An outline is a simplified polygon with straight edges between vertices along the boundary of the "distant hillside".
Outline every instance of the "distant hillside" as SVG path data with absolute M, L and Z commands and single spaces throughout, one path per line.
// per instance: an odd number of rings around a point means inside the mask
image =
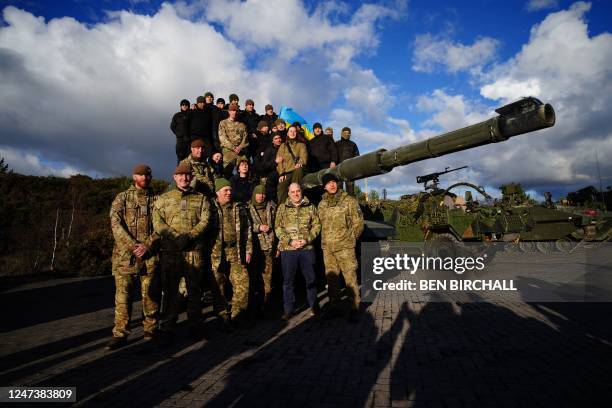
M 113 240 L 110 228 L 109 213 L 110 205 L 116 194 L 132 185 L 131 177 L 95 179 L 80 174 L 69 178 L 25 176 L 19 174 L 2 172 L 0 178 L 0 276 L 13 276 L 52 272 L 59 274 L 82 276 L 92 276 L 110 274 L 110 262 Z M 168 186 L 167 182 L 155 179 L 153 186 L 155 193 L 163 192 Z

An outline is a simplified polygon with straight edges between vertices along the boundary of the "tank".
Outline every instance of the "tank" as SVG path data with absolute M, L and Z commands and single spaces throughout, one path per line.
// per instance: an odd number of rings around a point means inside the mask
M 393 168 L 493 143 L 504 142 L 515 136 L 550 127 L 555 124 L 555 113 L 552 106 L 532 97 L 528 97 L 496 109 L 497 116 L 476 124 L 456 130 L 422 141 L 389 150 L 381 149 L 353 158 L 344 161 L 334 168 L 325 169 L 306 175 L 302 181 L 302 187 L 306 190 L 320 188 L 322 184 L 322 177 L 327 173 L 333 174 L 341 181 L 353 181 L 390 172 Z M 378 240 L 395 235 L 396 231 L 380 221 L 380 217 L 372 217 L 366 216 L 366 227 L 361 240 Z
M 352 181 L 387 173 L 394 168 L 456 152 L 466 150 L 493 143 L 503 142 L 515 136 L 554 126 L 555 120 L 555 113 L 553 107 L 549 104 L 544 104 L 536 98 L 528 97 L 495 110 L 499 115 L 482 122 L 456 130 L 422 141 L 389 150 L 381 149 L 353 158 L 344 161 L 334 168 L 325 169 L 306 175 L 302 181 L 302 188 L 307 189 L 320 187 L 322 178 L 327 173 L 333 174 L 343 181 Z

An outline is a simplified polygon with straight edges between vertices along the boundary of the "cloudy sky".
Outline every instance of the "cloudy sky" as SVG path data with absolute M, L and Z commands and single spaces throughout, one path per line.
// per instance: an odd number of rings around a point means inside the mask
M 558 195 L 591 184 L 599 185 L 597 162 L 604 187 L 612 184 L 612 39 L 611 32 L 612 6 L 608 1 L 570 2 L 559 0 L 531 0 L 508 2 L 477 0 L 460 5 L 450 1 L 386 1 L 375 3 L 326 1 L 268 0 L 230 1 L 64 0 L 53 1 L 5 0 L 0 17 L 0 153 L 14 170 L 26 174 L 66 176 L 77 173 L 100 177 L 127 174 L 136 162 L 150 162 L 157 177 L 168 178 L 174 163 L 174 139 L 167 126 L 182 97 L 191 100 L 209 90 L 225 98 L 234 91 L 243 100 L 253 98 L 260 112 L 266 103 L 292 106 L 311 122 L 320 121 L 337 129 L 349 125 L 362 153 L 379 147 L 392 148 L 486 119 L 498 106 L 530 94 L 552 104 L 558 114 L 556 127 L 514 138 L 509 141 L 414 164 L 369 180 L 370 188 L 386 188 L 391 196 L 419 190 L 415 176 L 452 166 L 470 165 L 469 169 L 446 178 L 445 183 L 468 180 L 494 191 L 502 182 L 522 182 L 536 197 L 549 190 Z

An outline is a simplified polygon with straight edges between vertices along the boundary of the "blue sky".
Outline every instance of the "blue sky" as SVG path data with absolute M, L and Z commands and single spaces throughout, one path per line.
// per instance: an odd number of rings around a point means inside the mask
M 0 153 L 17 172 L 68 175 L 77 172 L 98 176 L 126 175 L 135 162 L 149 161 L 159 177 L 168 178 L 174 158 L 168 123 L 181 98 L 193 99 L 207 90 L 224 97 L 235 90 L 243 100 L 252 96 L 259 111 L 265 103 L 292 105 L 311 122 L 320 121 L 337 129 L 349 125 L 362 151 L 413 142 L 490 117 L 493 109 L 528 93 L 553 104 L 559 117 L 555 128 L 494 145 L 419 163 L 370 180 L 370 187 L 387 189 L 393 197 L 420 188 L 412 182 L 417 174 L 469 163 L 471 169 L 448 178 L 448 183 L 468 179 L 493 190 L 503 182 L 520 181 L 537 196 L 548 190 L 557 195 L 597 182 L 594 155 L 597 150 L 604 185 L 612 185 L 612 126 L 606 122 L 611 113 L 612 41 L 610 33 L 611 2 L 574 2 L 550 0 L 445 2 L 441 1 L 390 1 L 364 4 L 360 2 L 270 1 L 224 2 L 216 0 L 177 2 L 145 1 L 44 1 L 4 1 L 0 43 L 0 88 L 5 96 L 0 104 Z M 23 110 L 35 98 L 38 109 Z

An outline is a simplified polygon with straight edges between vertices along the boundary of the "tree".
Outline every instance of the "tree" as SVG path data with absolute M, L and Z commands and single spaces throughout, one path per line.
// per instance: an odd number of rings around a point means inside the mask
M 8 169 L 9 166 L 8 165 L 3 157 L 0 157 L 0 175 L 10 174 L 14 171 Z

